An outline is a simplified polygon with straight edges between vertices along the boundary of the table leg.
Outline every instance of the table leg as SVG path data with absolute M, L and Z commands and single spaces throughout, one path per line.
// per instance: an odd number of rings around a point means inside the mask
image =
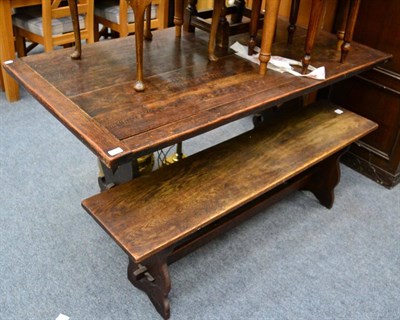
M 144 16 L 146 8 L 151 4 L 151 0 L 127 0 L 128 4 L 131 6 L 134 13 L 135 19 L 135 30 L 136 52 L 136 81 L 134 87 L 134 89 L 138 92 L 144 91 L 145 88 L 143 80 L 143 50 L 144 28 Z
M 292 0 L 290 13 L 288 31 L 288 43 L 291 44 L 292 44 L 293 40 L 293 37 L 296 30 L 296 26 L 298 15 L 300 0 Z
M 263 25 L 261 46 L 259 58 L 260 60 L 260 64 L 259 73 L 264 76 L 266 73 L 268 61 L 270 60 L 271 54 L 272 44 L 275 32 L 279 10 L 280 0 L 266 0 L 265 5 L 265 12 Z
M 99 169 L 99 173 L 98 182 L 100 190 L 103 191 L 107 190 L 117 185 L 119 185 L 129 181 L 139 176 L 140 175 L 139 170 L 139 165 L 137 160 L 133 160 L 132 162 L 126 163 L 119 166 L 114 170 L 105 166 L 99 159 L 98 161 Z
M 77 0 L 68 0 L 68 4 L 70 9 L 71 17 L 73 26 L 75 41 L 75 49 L 71 56 L 72 59 L 80 59 L 81 57 L 81 40 L 80 31 L 79 20 L 77 4 Z
M 350 3 L 350 7 L 345 29 L 344 42 L 342 46 L 341 61 L 341 63 L 344 63 L 348 54 L 350 50 L 352 38 L 353 38 L 353 34 L 357 17 L 361 0 L 351 0 Z
M 304 74 L 306 73 L 309 65 L 310 64 L 311 54 L 315 41 L 318 30 L 320 18 L 322 14 L 323 8 L 324 0 L 312 0 L 312 4 L 310 17 L 308 27 L 306 40 L 305 47 L 305 54 L 302 60 L 303 67 L 301 72 Z
M 15 53 L 12 24 L 11 13 L 10 1 L 6 0 L 0 0 L 0 62 L 1 66 L 6 60 L 15 60 Z M 19 99 L 19 89 L 18 85 L 5 71 L 2 67 L 0 67 L 4 84 L 4 88 L 7 100 L 11 102 L 15 101 Z

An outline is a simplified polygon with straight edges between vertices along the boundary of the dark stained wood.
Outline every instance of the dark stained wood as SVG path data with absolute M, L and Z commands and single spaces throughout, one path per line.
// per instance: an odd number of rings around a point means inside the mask
M 137 263 L 166 248 L 199 229 L 225 215 L 342 149 L 377 127 L 374 123 L 347 111 L 340 115 L 334 112 L 335 107 L 322 106 L 308 107 L 300 114 L 253 131 L 245 134 L 181 161 L 176 165 L 172 165 L 102 193 L 84 201 L 83 205 Z
M 333 190 L 340 179 L 339 158 L 344 148 L 376 128 L 376 124 L 344 109 L 342 114 L 336 113 L 337 107 L 324 101 L 291 115 L 279 110 L 275 117 L 268 119 L 262 126 L 168 166 L 101 193 L 83 201 L 82 206 L 120 246 L 129 255 L 128 278 L 138 288 L 146 292 L 158 311 L 165 319 L 169 318 L 170 308 L 168 297 L 171 284 L 166 264 L 179 258 L 224 231 L 248 218 L 267 203 L 275 202 L 281 195 L 298 188 L 312 191 L 323 205 L 329 208 L 333 205 Z
M 358 11 L 361 0 L 345 0 L 339 1 L 337 17 L 338 23 L 337 39 L 338 37 L 337 47 L 341 52 L 340 62 L 344 63 L 350 50 L 355 24 L 357 19 Z M 307 73 L 307 69 L 310 63 L 311 55 L 317 35 L 320 20 L 323 14 L 324 4 L 326 4 L 326 0 L 312 0 L 309 21 L 305 46 L 305 54 L 302 60 L 303 64 L 303 73 Z M 290 45 L 293 41 L 293 35 L 296 29 L 296 25 L 299 8 L 300 0 L 293 0 L 291 4 L 288 31 L 288 42 Z
M 313 65 L 326 67 L 327 79 L 322 82 L 269 71 L 267 76 L 258 75 L 258 66 L 229 53 L 219 56 L 219 63 L 209 63 L 207 55 L 208 35 L 199 31 L 195 34 L 184 33 L 181 38 L 175 38 L 174 29 L 155 30 L 153 42 L 144 42 L 144 58 L 147 62 L 144 67 L 147 90 L 139 94 L 134 91 L 136 69 L 135 64 L 135 40 L 131 37 L 105 41 L 86 46 L 81 60 L 70 60 L 68 49 L 55 51 L 44 55 L 33 55 L 3 66 L 69 129 L 80 139 L 109 167 L 125 161 L 127 157 L 137 157 L 254 113 L 322 88 L 368 69 L 388 59 L 390 55 L 354 43 L 347 62 L 343 64 L 338 63 L 340 54 L 335 50 L 336 36 L 322 32 L 313 53 Z M 284 56 L 298 60 L 302 56 L 305 32 L 299 29 L 291 46 L 287 47 L 285 22 L 277 33 L 277 38 L 273 48 L 274 54 Z M 113 157 L 106 152 L 120 146 L 125 152 Z M 239 40 L 247 44 L 247 34 L 242 37 L 231 37 L 232 41 Z
M 345 29 L 344 40 L 343 44 L 341 48 L 342 53 L 341 56 L 341 63 L 345 62 L 346 59 L 351 47 L 351 43 L 356 22 L 358 14 L 360 4 L 361 0 L 350 0 L 350 6 L 347 20 Z
M 318 30 L 320 18 L 322 16 L 324 0 L 312 0 L 311 11 L 308 27 L 306 40 L 305 43 L 305 49 L 304 47 L 305 54 L 302 60 L 303 68 L 302 73 L 307 73 L 307 70 L 310 63 L 311 55 L 314 45 L 316 37 Z
M 349 11 L 350 4 L 350 0 L 342 0 L 344 1 L 340 1 L 337 10 L 337 14 L 336 18 L 337 22 L 337 29 L 336 33 L 338 41 L 337 45 L 337 49 L 340 50 L 343 44 L 347 19 Z
M 253 56 L 254 52 L 254 48 L 256 45 L 256 40 L 259 22 L 259 18 L 261 9 L 262 1 L 260 0 L 253 0 L 252 2 L 251 15 L 250 21 L 249 32 L 250 38 L 249 36 L 248 50 L 248 54 Z
M 292 44 L 293 40 L 293 36 L 296 30 L 296 26 L 298 15 L 300 3 L 300 0 L 292 0 L 291 2 L 291 6 L 289 18 L 288 35 L 288 43 L 291 44 Z
M 360 5 L 357 21 L 354 31 L 354 40 L 364 44 L 393 54 L 393 59 L 386 64 L 358 76 L 339 83 L 332 88 L 331 99 L 337 103 L 345 105 L 351 110 L 380 124 L 378 130 L 365 137 L 360 143 L 352 146 L 350 152 L 343 157 L 343 161 L 348 165 L 379 183 L 389 188 L 394 186 L 400 182 L 400 43 L 399 39 L 400 27 L 398 18 L 400 14 L 400 1 L 394 0 L 388 0 L 383 3 L 372 0 L 363 0 Z
M 171 282 L 167 265 L 167 255 L 169 251 L 157 255 L 146 261 L 146 266 L 141 265 L 136 263 L 130 259 L 128 267 L 128 278 L 133 285 L 147 294 L 158 312 L 162 315 L 164 319 L 168 319 L 170 315 L 170 303 L 168 297 L 169 292 L 171 288 Z

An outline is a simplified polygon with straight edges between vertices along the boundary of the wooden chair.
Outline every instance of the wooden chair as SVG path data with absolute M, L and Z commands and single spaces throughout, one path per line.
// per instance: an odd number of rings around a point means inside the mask
M 265 74 L 268 61 L 270 60 L 273 36 L 276 26 L 277 17 L 279 8 L 280 0 L 266 0 L 266 15 L 264 22 L 260 55 L 260 74 Z M 344 8 L 338 8 L 342 10 L 343 22 L 340 27 L 344 29 L 341 34 L 343 38 L 343 43 L 341 46 L 341 57 L 340 62 L 344 63 L 351 46 L 351 42 L 361 0 L 345 0 Z M 312 0 L 310 17 L 307 32 L 304 51 L 306 51 L 302 59 L 302 72 L 306 73 L 310 62 L 312 50 L 313 49 L 316 37 L 318 31 L 319 21 L 323 11 L 323 7 L 326 0 Z M 292 0 L 292 7 L 291 7 L 288 42 L 291 43 L 293 34 L 296 28 L 295 26 L 296 22 L 300 0 Z
M 342 51 L 340 62 L 344 63 L 350 48 L 359 7 L 361 0 L 346 0 L 339 3 L 338 13 L 341 19 L 337 34 L 338 40 L 338 49 Z M 314 45 L 320 18 L 321 17 L 325 0 L 312 0 L 311 10 L 305 47 L 305 54 L 302 60 L 303 66 L 303 72 L 306 72 L 310 62 L 312 50 Z M 300 2 L 300 0 L 292 0 L 288 31 L 288 44 L 292 43 L 293 37 L 296 27 L 297 18 Z
M 103 1 L 97 1 L 94 6 L 95 36 L 97 42 L 100 36 L 98 25 L 100 24 L 106 28 L 110 29 L 112 32 L 116 32 L 121 38 L 136 32 L 135 23 L 135 17 L 132 9 L 129 5 L 126 0 L 105 0 Z M 146 12 L 146 21 L 150 22 L 148 29 L 161 29 L 167 26 L 168 17 L 167 16 L 168 12 L 167 7 L 168 3 L 167 0 L 154 0 Z M 150 32 L 145 34 L 150 37 Z M 147 18 L 150 12 L 150 20 Z
M 46 52 L 52 51 L 55 46 L 71 44 L 75 42 L 75 38 L 69 5 L 67 1 L 57 0 L 42 0 L 42 5 L 23 8 L 18 9 L 16 13 L 13 17 L 13 22 L 16 41 L 16 48 L 19 56 L 25 56 L 29 50 L 25 44 L 26 40 L 32 42 L 34 47 L 37 43 L 43 45 Z M 77 7 L 79 13 L 80 37 L 90 43 L 94 43 L 94 0 L 79 0 Z

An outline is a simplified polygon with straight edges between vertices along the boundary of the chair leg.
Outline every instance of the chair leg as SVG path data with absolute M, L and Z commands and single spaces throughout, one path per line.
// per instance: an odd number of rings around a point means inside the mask
M 129 3 L 134 13 L 135 19 L 135 30 L 136 52 L 136 81 L 134 87 L 134 89 L 138 92 L 144 91 L 145 87 L 143 81 L 143 55 L 144 21 L 144 16 L 146 8 L 151 4 L 151 0 L 129 0 L 128 4 Z
M 350 1 L 351 0 L 341 0 L 343 1 L 339 1 L 338 6 L 338 15 L 337 13 L 339 24 L 338 22 L 337 33 L 337 50 L 340 51 L 343 44 L 344 40 L 345 31 L 347 18 L 349 13 Z
M 253 55 L 254 53 L 254 48 L 256 44 L 256 40 L 258 27 L 258 23 L 260 15 L 261 8 L 262 2 L 261 0 L 253 0 L 252 5 L 251 11 L 251 15 L 249 31 L 250 37 L 248 47 L 248 55 Z
M 235 8 L 236 6 L 236 11 L 235 13 L 231 15 L 231 19 L 232 23 L 241 23 L 243 18 L 245 6 L 245 0 L 235 0 L 234 3 Z
M 174 22 L 175 26 L 175 33 L 176 37 L 181 37 L 182 30 L 182 26 L 184 22 L 183 17 L 184 4 L 184 0 L 175 0 L 174 4 L 175 4 Z
M 68 4 L 70 9 L 71 17 L 73 26 L 75 42 L 75 49 L 71 56 L 72 59 L 80 59 L 81 57 L 81 39 L 79 21 L 78 13 L 77 2 L 76 0 L 68 0 Z
M 292 44 L 293 40 L 293 37 L 296 30 L 296 26 L 298 15 L 299 10 L 300 0 L 292 0 L 290 13 L 288 31 L 288 43 L 291 44 Z
M 342 44 L 342 49 L 341 58 L 340 62 L 343 63 L 345 62 L 347 56 L 350 49 L 357 17 L 361 0 L 351 0 L 350 5 L 349 14 L 347 19 L 343 46 Z
M 99 28 L 99 23 L 97 18 L 95 16 L 94 19 L 94 41 L 97 42 L 99 41 L 100 37 L 101 30 L 100 32 Z
M 212 20 L 211 25 L 210 34 L 208 46 L 208 59 L 211 61 L 217 61 L 218 59 L 215 54 L 216 39 L 218 28 L 219 21 L 222 10 L 223 10 L 224 0 L 215 0 L 214 3 L 214 8 L 212 16 Z
M 305 46 L 305 54 L 302 60 L 302 72 L 304 75 L 307 71 L 309 64 L 310 64 L 311 54 L 315 41 L 318 30 L 320 18 L 322 14 L 323 9 L 323 5 L 325 0 L 312 0 L 312 4 L 311 11 L 308 28 Z
M 197 16 L 198 13 L 197 8 L 197 0 L 188 0 L 188 2 L 187 6 L 184 11 L 184 20 L 183 25 L 184 31 L 189 32 L 195 32 L 195 27 L 191 25 L 191 17 L 193 16 Z M 180 0 L 176 0 L 178 1 Z
M 147 7 L 146 12 L 146 25 L 144 37 L 147 40 L 151 41 L 153 36 L 151 30 L 151 4 Z
M 275 32 L 279 10 L 280 0 L 266 0 L 265 5 L 265 12 L 263 25 L 261 46 L 259 58 L 260 60 L 260 65 L 259 72 L 261 75 L 265 75 L 267 70 L 267 64 L 271 57 L 272 44 Z
M 15 46 L 18 57 L 23 57 L 27 55 L 26 44 L 25 38 L 20 35 L 18 31 L 18 28 L 14 27 L 15 42 Z

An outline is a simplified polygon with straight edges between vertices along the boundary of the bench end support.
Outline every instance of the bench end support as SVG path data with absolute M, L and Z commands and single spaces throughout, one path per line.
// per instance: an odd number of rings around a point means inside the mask
M 128 278 L 133 285 L 146 293 L 156 309 L 164 319 L 169 319 L 170 315 L 170 303 L 168 297 L 171 287 L 171 283 L 167 263 L 167 258 L 168 254 L 164 254 L 156 256 L 140 264 L 136 263 L 131 259 L 129 259 L 128 272 Z
M 317 167 L 321 169 L 319 169 L 320 174 L 315 174 L 311 180 L 306 184 L 303 190 L 311 191 L 319 201 L 322 205 L 329 209 L 332 208 L 334 201 L 334 189 L 340 181 L 340 164 L 339 162 L 341 157 L 349 148 L 344 148 L 329 157 L 318 164 Z

